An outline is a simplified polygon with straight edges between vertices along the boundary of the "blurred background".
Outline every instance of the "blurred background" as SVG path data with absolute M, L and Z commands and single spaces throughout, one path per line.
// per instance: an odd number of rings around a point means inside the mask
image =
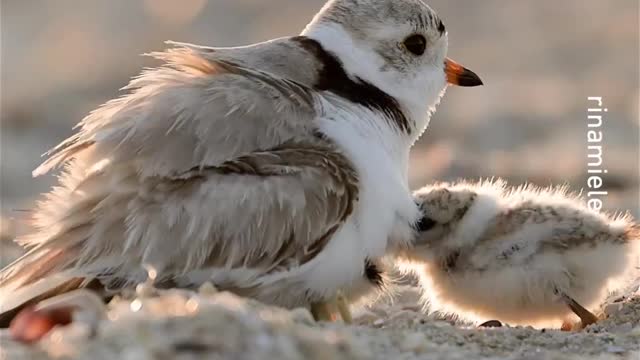
M 486 85 L 481 88 L 450 88 L 428 130 L 412 154 L 411 183 L 414 188 L 433 181 L 497 176 L 509 179 L 514 185 L 529 181 L 539 185 L 568 183 L 573 190 L 586 189 L 587 96 L 602 96 L 608 111 L 603 127 L 604 168 L 610 171 L 603 181 L 610 194 L 603 199 L 606 208 L 630 210 L 636 216 L 640 215 L 639 202 L 639 24 L 639 0 L 548 0 L 511 2 L 502 0 L 467 1 L 429 0 L 446 24 L 450 38 L 450 56 L 480 74 Z M 31 0 L 1 0 L 1 117 L 1 213 L 5 238 L 20 230 L 21 209 L 29 209 L 37 197 L 54 183 L 55 176 L 32 179 L 30 173 L 41 161 L 40 155 L 72 133 L 71 127 L 100 104 L 118 95 L 118 90 L 143 67 L 156 64 L 138 54 L 161 49 L 166 39 L 216 46 L 240 45 L 298 33 L 325 1 L 321 0 Z

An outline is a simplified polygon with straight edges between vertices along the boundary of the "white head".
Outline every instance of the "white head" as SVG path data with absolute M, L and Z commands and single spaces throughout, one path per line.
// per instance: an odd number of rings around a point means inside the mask
M 415 192 L 414 195 L 415 201 L 420 209 L 422 216 L 416 227 L 418 231 L 418 238 L 415 245 L 419 247 L 435 247 L 442 246 L 464 218 L 470 208 L 476 202 L 478 195 L 476 191 L 471 187 L 464 184 L 459 184 L 456 186 L 446 183 L 440 183 L 427 186 Z
M 319 42 L 325 49 L 338 57 L 347 74 L 354 79 L 359 78 L 373 85 L 392 97 L 398 102 L 412 123 L 413 133 L 419 136 L 428 124 L 429 114 L 435 107 L 444 93 L 447 83 L 464 86 L 474 86 L 483 84 L 479 78 L 472 72 L 446 58 L 448 43 L 447 33 L 444 25 L 435 12 L 420 0 L 330 0 L 301 34 Z

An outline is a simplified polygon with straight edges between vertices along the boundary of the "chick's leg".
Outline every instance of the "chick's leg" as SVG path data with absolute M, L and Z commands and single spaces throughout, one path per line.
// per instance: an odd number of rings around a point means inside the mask
M 596 323 L 598 320 L 597 316 L 585 308 L 581 305 L 575 300 L 566 294 L 562 292 L 558 292 L 558 294 L 562 300 L 581 320 L 581 327 L 583 328 L 589 325 Z

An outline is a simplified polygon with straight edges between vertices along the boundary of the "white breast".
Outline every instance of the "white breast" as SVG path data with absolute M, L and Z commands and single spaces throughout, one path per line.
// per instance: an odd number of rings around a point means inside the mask
M 319 121 L 320 130 L 335 142 L 353 163 L 359 177 L 359 200 L 346 224 L 336 234 L 318 260 L 316 270 L 308 278 L 310 287 L 339 288 L 350 282 L 361 279 L 365 258 L 383 257 L 393 233 L 394 238 L 399 234 L 408 234 L 411 224 L 418 218 L 419 213 L 408 188 L 407 176 L 410 141 L 407 136 L 399 133 L 390 128 L 388 121 L 378 113 L 362 107 L 350 104 L 334 99 L 323 102 L 324 115 Z

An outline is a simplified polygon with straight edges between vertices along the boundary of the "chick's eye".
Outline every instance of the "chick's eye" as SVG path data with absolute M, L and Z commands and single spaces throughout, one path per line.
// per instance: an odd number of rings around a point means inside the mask
M 423 232 L 427 231 L 431 229 L 436 225 L 435 221 L 425 216 L 424 216 L 416 223 L 415 227 L 418 232 Z
M 426 40 L 424 36 L 417 34 L 412 35 L 405 39 L 403 43 L 407 50 L 414 54 L 418 56 L 424 54 L 426 47 Z

